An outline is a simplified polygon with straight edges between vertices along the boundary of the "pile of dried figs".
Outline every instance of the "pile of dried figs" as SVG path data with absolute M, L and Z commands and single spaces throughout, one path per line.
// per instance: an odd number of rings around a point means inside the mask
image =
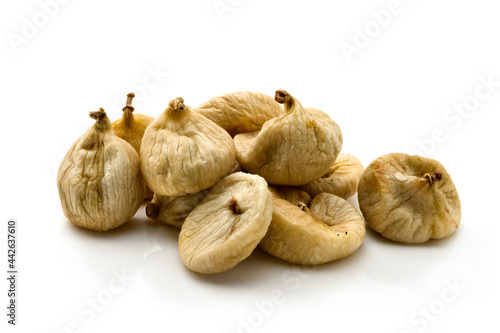
M 181 261 L 192 271 L 209 274 L 226 271 L 248 257 L 257 246 L 273 256 L 292 263 L 315 265 L 343 258 L 358 250 L 365 238 L 365 223 L 386 238 L 403 243 L 420 243 L 449 236 L 458 229 L 461 218 L 460 200 L 450 176 L 438 160 L 398 153 L 385 155 L 378 158 L 365 169 L 357 157 L 341 152 L 343 141 L 341 130 L 328 114 L 315 108 L 303 107 L 299 101 L 284 90 L 277 90 L 274 99 L 264 94 L 253 92 L 238 92 L 212 98 L 194 108 L 187 106 L 182 98 L 173 99 L 157 118 L 133 113 L 133 93 L 128 94 L 122 118 L 111 123 L 103 108 L 89 114 L 96 122 L 70 148 L 59 168 L 57 183 L 63 211 L 68 220 L 77 226 L 97 231 L 104 231 L 119 227 L 131 219 L 147 199 L 146 215 L 151 219 L 180 229 L 178 242 Z M 357 192 L 361 213 L 346 200 Z

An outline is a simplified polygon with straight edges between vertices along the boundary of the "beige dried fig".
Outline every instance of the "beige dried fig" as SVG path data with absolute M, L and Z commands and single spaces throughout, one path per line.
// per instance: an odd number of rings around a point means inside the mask
M 392 240 L 405 243 L 422 243 L 427 241 L 431 238 L 440 239 L 451 235 L 457 230 L 461 219 L 461 204 L 456 188 L 450 176 L 441 163 L 435 160 L 415 155 L 412 156 L 400 153 L 393 153 L 377 158 L 367 167 L 360 180 L 358 188 L 358 195 L 359 205 L 368 225 L 383 236 Z
M 230 175 L 218 182 L 188 216 L 182 226 L 179 238 L 179 250 L 182 261 L 190 269 L 196 272 L 208 274 L 223 272 L 233 267 L 243 260 L 248 257 L 264 236 L 271 221 L 272 209 L 272 196 L 264 179 L 259 176 L 239 172 Z
M 57 183 L 63 211 L 68 220 L 78 226 L 92 230 L 103 231 L 115 228 L 127 222 L 137 211 L 143 200 L 145 186 L 140 170 L 139 156 L 130 144 L 116 136 L 110 122 L 102 107 L 100 111 L 90 112 L 90 117 L 96 120 L 95 124 L 88 130 L 73 144 L 60 165 L 57 177 Z
M 142 140 L 140 155 L 142 172 L 148 186 L 153 192 L 166 196 L 177 196 L 192 193 L 196 193 L 211 187 L 222 178 L 231 172 L 235 165 L 235 147 L 232 139 L 227 132 L 210 120 L 195 112 L 189 107 L 185 105 L 180 97 L 170 102 L 166 110 L 154 121 L 148 127 Z
M 259 130 L 266 121 L 281 115 L 284 113 L 283 108 L 271 97 L 262 93 L 245 91 L 226 94 L 221 96 L 214 97 L 196 107 L 195 110 L 207 118 L 213 121 L 227 131 L 232 136 L 241 133 Z
M 111 123 L 117 136 L 130 143 L 135 150 L 140 154 L 140 147 L 142 138 L 146 129 L 150 123 L 154 121 L 153 117 L 147 115 L 137 114 L 133 113 L 135 109 L 132 105 L 132 100 L 136 95 L 132 92 L 127 95 L 126 105 L 123 109 L 123 117 Z M 149 199 L 153 197 L 153 193 L 150 189 L 146 187 L 145 194 L 145 199 Z
M 274 197 L 273 202 L 274 209 L 271 224 L 266 235 L 259 244 L 262 249 L 271 255 L 292 263 L 308 265 L 313 265 L 325 263 L 343 258 L 353 253 L 361 246 L 365 236 L 365 223 L 360 213 L 345 200 L 332 194 L 322 193 L 313 198 L 308 208 L 303 202 L 296 205 L 284 200 Z
M 155 221 L 172 226 L 176 228 L 180 229 L 184 221 L 189 214 L 201 201 L 205 197 L 209 190 L 207 189 L 197 193 L 180 196 L 174 196 L 172 197 L 155 194 L 151 202 L 146 207 L 146 213 L 147 217 Z
M 113 128 L 117 136 L 130 143 L 139 155 L 140 151 L 141 141 L 146 129 L 150 123 L 154 121 L 153 117 L 147 115 L 137 114 L 133 113 L 135 109 L 132 105 L 132 100 L 136 95 L 132 92 L 127 95 L 127 100 L 126 105 L 123 109 L 123 114 L 121 118 L 112 123 Z
M 304 185 L 318 179 L 327 173 L 340 151 L 342 144 L 342 136 L 339 126 L 325 113 L 313 108 L 303 108 L 299 101 L 283 90 L 277 90 L 275 99 L 280 103 L 284 103 L 285 114 L 267 121 L 259 132 L 244 133 L 236 135 L 234 139 L 237 149 L 237 158 L 244 169 L 252 173 L 262 175 L 270 184 L 294 186 Z
M 312 199 L 310 195 L 306 192 L 299 189 L 293 187 L 277 186 L 269 186 L 269 189 L 273 195 L 275 197 L 283 199 L 291 203 L 297 205 L 299 202 L 305 205 L 309 205 L 309 204 Z
M 338 196 L 344 199 L 347 199 L 356 193 L 359 180 L 364 170 L 362 163 L 357 158 L 350 154 L 340 153 L 328 172 L 320 178 L 299 188 L 307 192 L 313 197 L 320 193 L 330 193 Z

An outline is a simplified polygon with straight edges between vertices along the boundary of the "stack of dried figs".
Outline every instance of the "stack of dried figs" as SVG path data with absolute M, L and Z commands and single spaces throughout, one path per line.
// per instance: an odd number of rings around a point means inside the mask
M 361 246 L 365 236 L 365 221 L 372 229 L 391 240 L 407 243 L 422 243 L 430 239 L 447 237 L 457 229 L 461 218 L 460 200 L 450 176 L 439 162 L 424 157 L 395 154 L 380 156 L 365 169 L 360 161 L 350 154 L 340 153 L 343 141 L 341 130 L 328 114 L 317 109 L 303 107 L 299 101 L 284 90 L 277 90 L 274 99 L 261 93 L 241 92 L 215 97 L 194 108 L 188 107 L 180 97 L 171 101 L 165 111 L 156 118 L 133 113 L 132 101 L 134 94 L 128 94 L 122 118 L 111 123 L 103 109 L 89 113 L 96 123 L 73 144 L 60 166 L 57 179 L 59 193 L 64 214 L 75 225 L 92 230 L 103 231 L 119 227 L 133 217 L 145 199 L 151 199 L 145 208 L 148 218 L 180 229 L 178 245 L 182 261 L 191 270 L 202 273 L 216 273 L 228 270 L 247 258 L 258 245 L 269 254 L 292 263 L 314 265 L 343 258 L 353 253 Z M 357 192 L 362 215 L 346 200 Z

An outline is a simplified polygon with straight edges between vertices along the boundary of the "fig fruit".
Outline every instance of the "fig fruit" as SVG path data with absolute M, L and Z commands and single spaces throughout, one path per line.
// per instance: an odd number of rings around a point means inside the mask
M 273 256 L 292 263 L 307 265 L 315 265 L 341 259 L 355 252 L 361 245 L 364 240 L 366 230 L 364 220 L 360 213 L 345 200 L 332 194 L 322 193 L 312 199 L 308 207 L 303 203 L 294 204 L 279 198 L 273 197 L 273 211 L 271 224 L 266 235 L 259 244 L 262 249 Z
M 80 137 L 71 147 L 64 158 L 59 168 L 57 176 L 57 184 L 63 211 L 68 220 L 77 226 L 92 230 L 103 231 L 119 227 L 135 215 L 143 200 L 145 185 L 141 175 L 139 157 L 137 153 L 129 143 L 116 136 L 105 112 L 101 107 L 100 111 L 90 112 L 90 117 L 96 120 L 95 124 Z
M 148 126 L 142 140 L 140 154 L 142 172 L 148 186 L 155 193 L 165 196 L 176 196 L 198 192 L 211 187 L 218 181 L 230 173 L 235 166 L 235 148 L 233 140 L 226 131 L 210 120 L 199 114 L 185 104 L 181 97 L 171 101 L 165 111 L 154 121 Z
M 271 221 L 272 209 L 272 196 L 266 181 L 260 176 L 237 172 L 226 177 L 217 183 L 187 217 L 182 226 L 179 238 L 179 248 L 180 256 L 185 266 L 196 272 L 208 274 L 223 272 L 233 267 L 243 260 L 248 257 L 265 235 Z
M 281 115 L 284 113 L 283 108 L 271 97 L 262 93 L 245 91 L 226 94 L 221 96 L 214 97 L 197 106 L 195 110 L 207 118 L 211 120 L 223 128 L 233 137 L 237 134 L 259 130 L 266 121 Z
M 237 153 L 237 159 L 244 169 L 250 172 L 264 177 L 268 183 L 275 185 L 297 186 L 307 184 L 321 177 L 327 173 L 340 151 L 342 144 L 342 135 L 339 127 L 327 114 L 319 110 L 311 108 L 303 108 L 299 101 L 283 90 L 277 90 L 275 100 L 284 104 L 285 114 L 267 121 L 258 132 L 241 133 L 234 137 Z
M 439 239 L 447 237 L 454 233 L 459 226 L 461 218 L 461 203 L 455 186 L 450 176 L 441 163 L 436 160 L 415 155 L 410 155 L 399 153 L 393 153 L 378 157 L 365 170 L 359 182 L 358 189 L 358 195 L 359 205 L 368 225 L 383 236 L 394 241 L 406 243 L 422 243 L 427 241 L 431 238 Z
M 340 153 L 328 172 L 320 178 L 308 184 L 299 187 L 300 189 L 305 191 L 313 197 L 320 193 L 330 193 L 338 196 L 344 199 L 347 199 L 355 194 L 357 190 L 359 180 L 364 170 L 363 166 L 357 158 L 350 154 Z
M 123 117 L 111 123 L 117 136 L 130 143 L 135 150 L 140 154 L 140 147 L 142 138 L 146 129 L 154 119 L 153 117 L 147 115 L 137 114 L 133 113 L 135 109 L 132 105 L 132 100 L 136 95 L 132 92 L 127 95 L 126 105 L 123 109 Z M 146 186 L 145 195 L 145 199 L 151 199 L 154 193 Z

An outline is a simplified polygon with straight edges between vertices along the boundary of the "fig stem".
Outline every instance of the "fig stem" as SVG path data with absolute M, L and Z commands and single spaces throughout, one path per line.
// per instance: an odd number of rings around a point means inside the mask
M 177 98 L 169 102 L 169 106 L 171 109 L 171 111 L 169 112 L 176 111 L 184 111 L 186 108 L 185 104 L 184 106 L 184 101 L 182 97 L 177 97 Z
M 101 107 L 100 106 L 99 111 L 92 111 L 88 113 L 91 118 L 96 120 L 95 127 L 100 130 L 107 130 L 111 128 L 112 128 L 111 122 L 110 121 L 106 114 L 105 110 Z
M 146 209 L 146 214 L 148 218 L 153 219 L 158 215 L 158 206 L 155 204 L 151 202 L 147 204 Z
M 429 182 L 430 186 L 433 186 L 438 182 L 442 180 L 442 173 L 438 172 L 434 172 L 430 173 L 425 173 L 424 176 Z
M 237 206 L 237 201 L 233 196 L 229 203 L 228 207 L 232 212 L 234 214 L 241 214 L 241 211 L 238 205 Z
M 132 105 L 132 101 L 135 96 L 136 95 L 132 92 L 128 94 L 127 93 L 127 97 L 126 106 L 121 110 L 126 111 L 127 109 L 130 110 L 132 113 L 135 109 Z

